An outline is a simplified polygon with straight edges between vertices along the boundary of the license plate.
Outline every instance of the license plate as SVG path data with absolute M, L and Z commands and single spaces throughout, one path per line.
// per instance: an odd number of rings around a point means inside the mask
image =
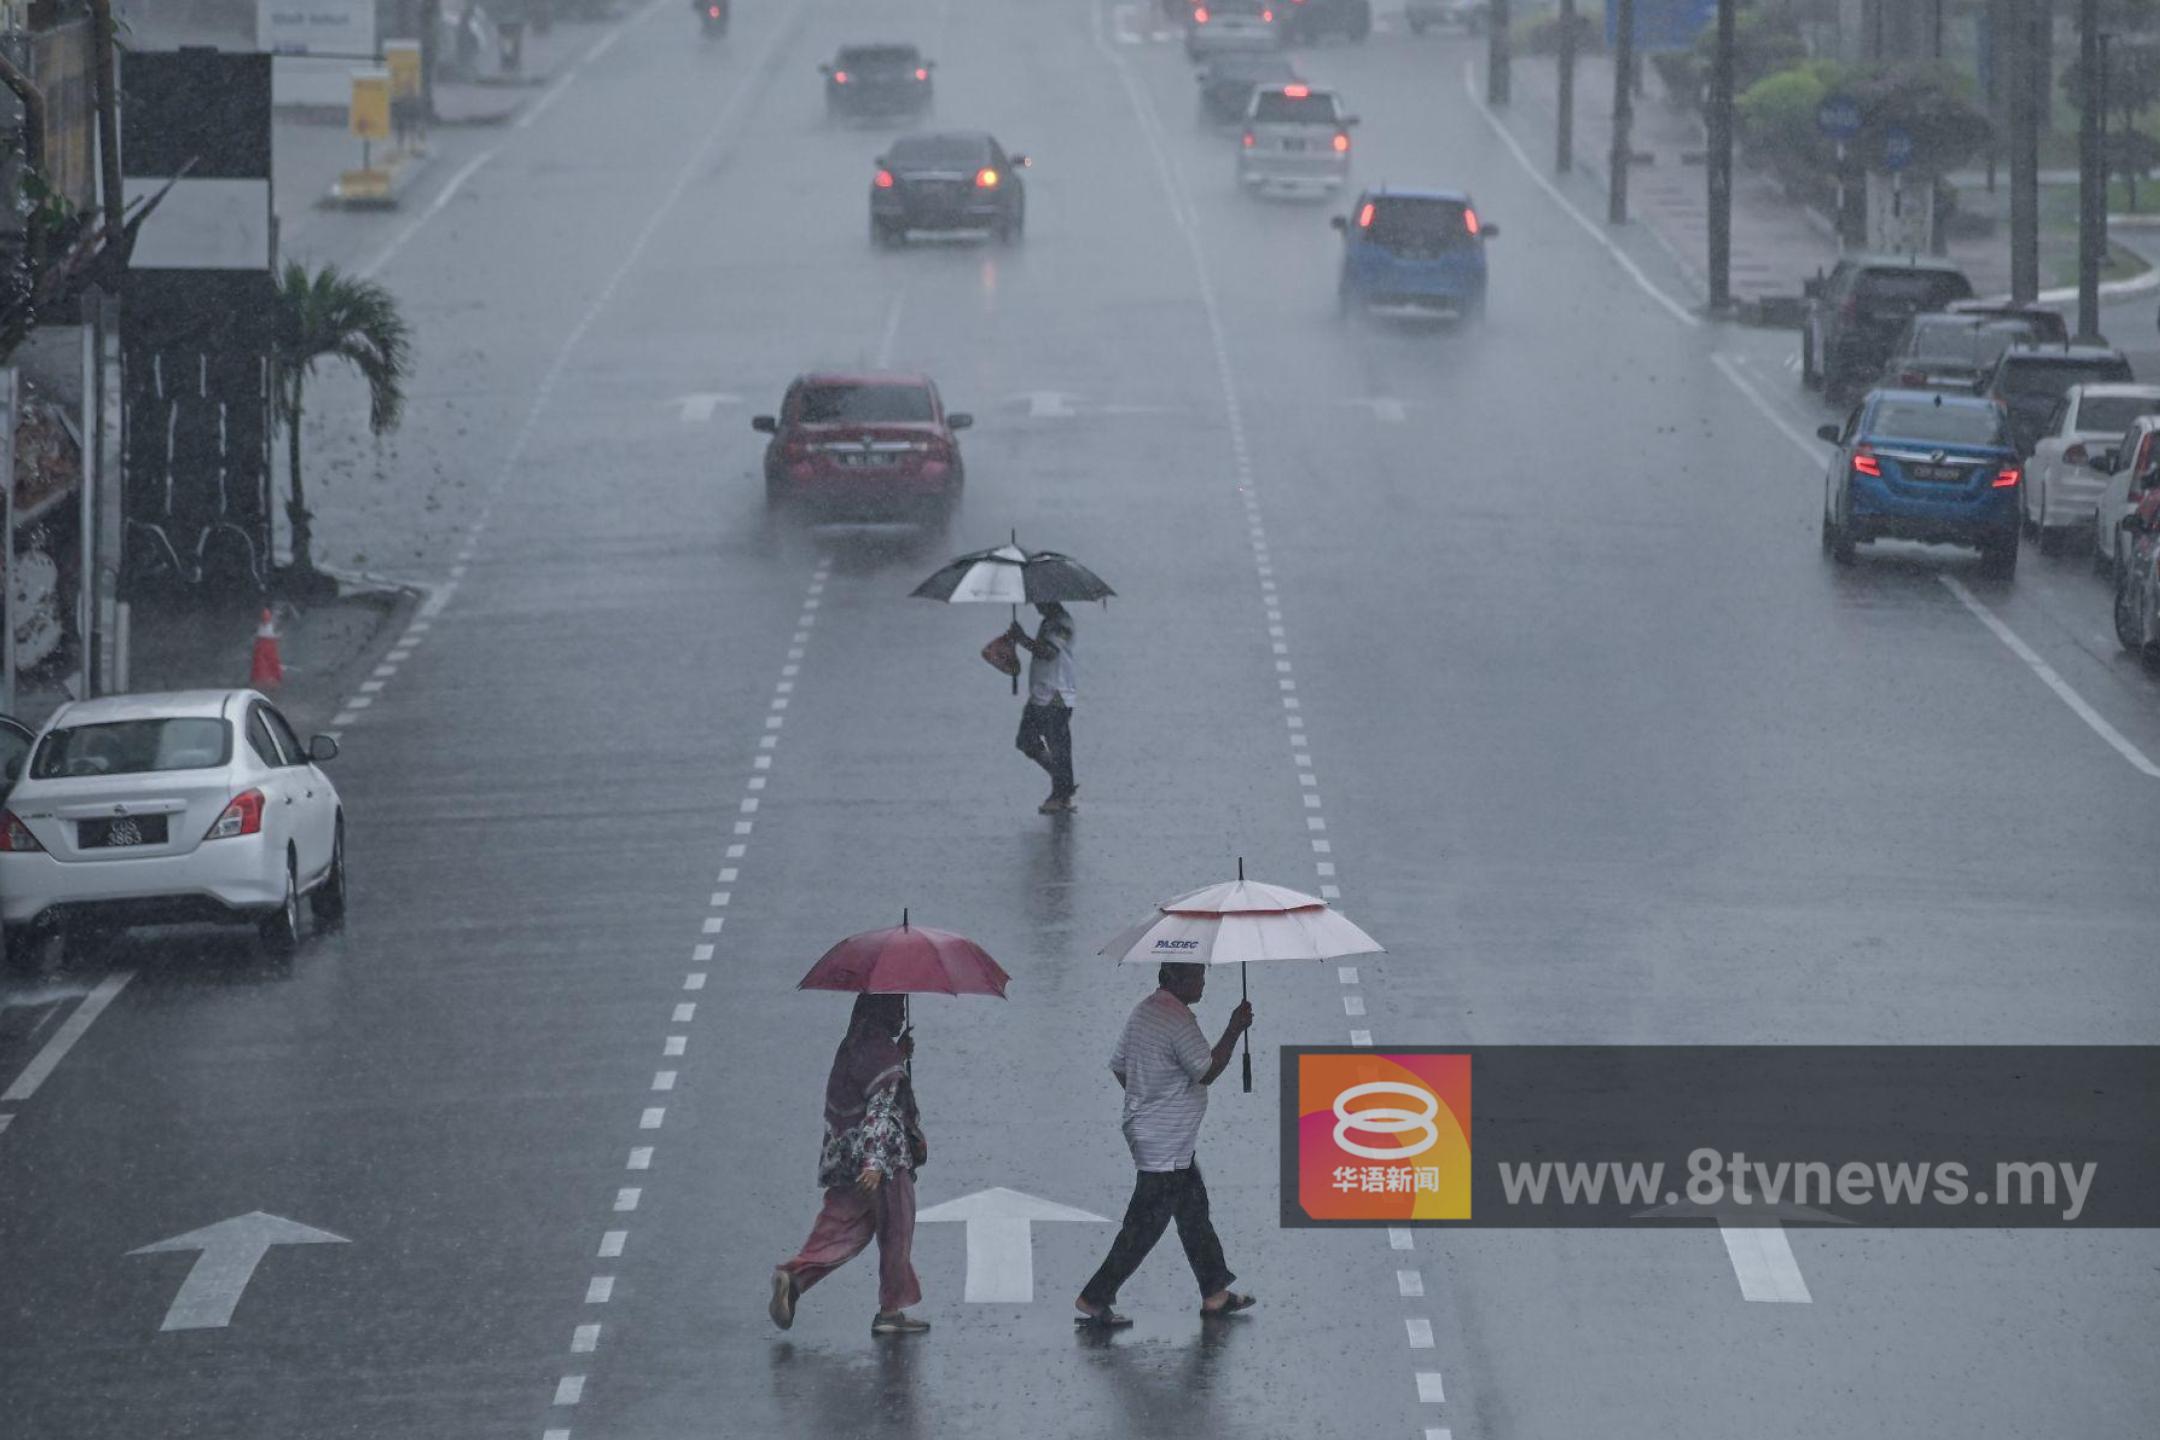
M 1963 467 L 1940 465 L 1917 464 L 1912 467 L 1914 478 L 1924 481 L 1935 482 L 1949 482 L 1963 479 L 1965 473 Z
M 121 848 L 165 843 L 167 836 L 167 816 L 161 815 L 123 816 L 105 820 L 79 822 L 78 841 L 80 848 Z
M 1306 149 L 1306 142 L 1301 139 L 1285 139 L 1282 143 L 1282 148 L 1286 151 L 1301 152 Z
M 870 468 L 888 466 L 894 462 L 894 456 L 882 453 L 843 452 L 836 456 L 842 466 L 852 468 Z

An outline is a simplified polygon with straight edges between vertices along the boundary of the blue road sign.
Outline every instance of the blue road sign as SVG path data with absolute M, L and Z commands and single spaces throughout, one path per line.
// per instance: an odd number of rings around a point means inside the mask
M 1841 142 L 1852 138 L 1862 127 L 1862 116 L 1858 102 L 1850 96 L 1833 95 L 1825 98 L 1819 105 L 1816 117 L 1819 130 L 1830 139 Z
M 1885 131 L 1883 160 L 1886 169 L 1894 173 L 1904 170 L 1910 165 L 1914 154 L 1914 141 L 1910 133 L 1901 127 L 1892 126 Z
M 1690 50 L 1716 13 L 1717 0 L 1635 0 L 1634 15 L 1635 48 L 1638 54 Z M 1612 0 L 1606 0 L 1605 32 L 1608 51 L 1618 42 L 1617 8 Z

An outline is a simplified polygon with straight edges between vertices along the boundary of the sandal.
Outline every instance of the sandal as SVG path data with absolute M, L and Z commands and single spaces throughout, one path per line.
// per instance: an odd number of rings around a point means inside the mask
M 1118 1312 L 1106 1305 L 1095 1312 L 1076 1314 L 1073 1320 L 1076 1326 L 1105 1331 L 1130 1327 L 1133 1323 L 1131 1318 Z
M 784 1271 L 775 1269 L 772 1278 L 768 1314 L 775 1326 L 784 1331 L 790 1328 L 793 1320 L 797 1293 L 792 1276 Z
M 1204 1317 L 1213 1318 L 1236 1314 L 1252 1307 L 1258 1303 L 1255 1296 L 1234 1292 L 1226 1292 L 1225 1303 L 1218 1307 L 1211 1308 L 1204 1304 L 1201 1308 L 1201 1312 Z

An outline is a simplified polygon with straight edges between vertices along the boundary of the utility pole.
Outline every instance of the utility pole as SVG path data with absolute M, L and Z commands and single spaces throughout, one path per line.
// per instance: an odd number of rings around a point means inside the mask
M 2008 0 L 2010 24 L 2003 58 L 2008 94 L 2009 123 L 2011 288 L 2014 301 L 2032 302 L 2038 294 L 2038 84 L 2036 72 L 2044 69 L 2037 37 L 2041 0 Z
M 119 110 L 115 50 L 115 32 L 110 0 L 89 0 L 96 130 L 101 170 L 102 217 L 108 241 L 117 242 L 121 235 L 125 203 L 122 191 L 118 125 Z
M 1705 168 L 1707 181 L 1709 306 L 1713 312 L 1727 310 L 1731 303 L 1730 271 L 1731 247 L 1735 24 L 1736 0 L 1718 0 L 1715 41 L 1707 114 L 1708 145 Z
M 1560 0 L 1561 29 L 1558 65 L 1557 132 L 1555 170 L 1564 175 L 1572 170 L 1577 36 L 1576 32 L 1577 18 L 1576 0 Z
M 2084 83 L 2080 97 L 2079 166 L 2078 336 L 2083 340 L 2096 340 L 2100 334 L 2099 297 L 2100 272 L 2105 262 L 2105 214 L 2107 178 L 2101 127 L 2105 90 L 2105 49 L 2099 27 L 2098 0 L 2080 0 L 2080 66 Z
M 1632 154 L 1632 74 L 1634 63 L 1634 0 L 1613 0 L 1617 34 L 1616 38 L 1608 219 L 1611 224 L 1623 224 L 1628 222 L 1628 169 Z
M 1487 103 L 1495 107 L 1509 104 L 1511 91 L 1511 21 L 1509 0 L 1490 0 L 1487 25 L 1489 41 Z

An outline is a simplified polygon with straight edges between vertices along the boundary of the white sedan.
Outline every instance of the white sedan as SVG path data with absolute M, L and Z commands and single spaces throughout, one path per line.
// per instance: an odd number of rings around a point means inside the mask
M 2101 457 L 2109 462 L 2092 521 L 2092 558 L 2096 570 L 2111 576 L 2117 571 L 2128 551 L 2127 538 L 2120 529 L 2122 520 L 2136 508 L 2147 491 L 2160 482 L 2160 420 L 2160 414 L 2135 420 L 2118 445 Z
M 2046 553 L 2057 553 L 2072 534 L 2082 533 L 2093 524 L 2095 507 L 2107 485 L 2106 468 L 2099 463 L 2105 452 L 2123 442 L 2125 432 L 2138 417 L 2160 413 L 2160 386 L 2114 383 L 2072 385 L 2057 403 L 2043 436 L 2025 463 L 2022 491 L 2023 525 Z
M 238 690 L 113 697 L 66 704 L 45 724 L 0 817 L 0 906 L 9 960 L 25 964 L 56 930 L 70 944 L 128 925 L 203 921 L 251 923 L 270 952 L 288 954 L 299 942 L 303 896 L 320 925 L 341 920 L 346 900 L 344 817 L 336 789 L 318 767 L 338 753 L 334 738 L 318 735 L 304 748 L 283 715 L 259 692 Z

